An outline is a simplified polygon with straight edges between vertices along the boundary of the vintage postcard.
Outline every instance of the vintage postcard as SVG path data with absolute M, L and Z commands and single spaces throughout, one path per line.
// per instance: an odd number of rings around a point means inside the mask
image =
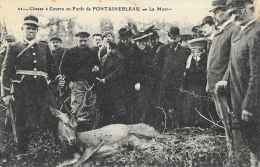
M 59 126 L 59 133 L 57 138 L 51 131 L 38 132 L 34 135 L 30 134 L 29 141 L 23 142 L 29 146 L 26 155 L 19 156 L 19 148 L 24 147 L 15 143 L 15 139 L 21 142 L 23 137 L 21 129 L 16 122 L 18 118 L 10 103 L 7 108 L 2 101 L 0 103 L 0 127 L 5 127 L 9 117 L 9 131 L 4 128 L 0 128 L 0 167 L 23 166 L 29 167 L 74 165 L 89 166 L 179 166 L 183 167 L 190 166 L 224 166 L 227 162 L 228 152 L 224 127 L 216 112 L 213 100 L 206 91 L 206 76 L 207 58 L 211 41 L 203 37 L 202 24 L 213 23 L 212 0 L 70 0 L 0 0 L 0 57 L 0 63 L 9 61 L 4 59 L 6 52 L 8 40 L 15 43 L 21 42 L 29 44 L 17 56 L 29 54 L 28 49 L 34 49 L 34 43 L 44 43 L 50 46 L 52 55 L 55 54 L 55 41 L 64 49 L 62 53 L 63 59 L 67 53 L 79 58 L 78 60 L 68 59 L 66 63 L 73 63 L 63 68 L 56 64 L 58 70 L 66 70 L 79 67 L 86 61 L 80 56 L 81 52 L 73 52 L 72 48 L 76 48 L 84 43 L 91 49 L 96 47 L 97 51 L 93 49 L 98 59 L 97 67 L 90 65 L 92 72 L 100 72 L 95 77 L 103 91 L 108 91 L 107 86 L 104 90 L 102 85 L 109 83 L 109 79 L 105 80 L 109 75 L 104 77 L 106 62 L 113 47 L 119 47 L 107 42 L 104 47 L 101 42 L 96 44 L 95 34 L 103 39 L 110 33 L 113 38 L 112 42 L 118 44 L 126 40 L 124 35 L 128 30 L 131 34 L 130 45 L 139 47 L 145 43 L 150 49 L 143 54 L 151 53 L 149 59 L 145 60 L 139 64 L 133 59 L 131 66 L 135 70 L 140 70 L 135 79 L 129 77 L 122 87 L 121 82 L 112 82 L 114 87 L 109 91 L 109 95 L 100 93 L 105 96 L 100 101 L 104 100 L 106 105 L 102 109 L 107 110 L 111 108 L 120 110 L 124 109 L 132 112 L 139 111 L 150 110 L 154 112 L 148 113 L 146 118 L 152 127 L 141 124 L 129 125 L 114 125 L 98 131 L 77 132 L 71 123 L 73 115 L 73 96 L 76 104 L 81 100 L 80 112 L 85 107 L 83 103 L 89 90 L 93 99 L 98 98 L 91 90 L 93 86 L 87 82 L 84 91 L 78 90 L 73 94 L 75 84 L 80 87 L 80 83 L 74 83 L 72 78 L 81 74 L 84 78 L 87 73 L 77 71 L 72 74 L 58 76 L 54 77 L 55 83 L 62 84 L 62 81 L 70 81 L 66 90 L 62 88 L 53 90 L 57 98 L 63 99 L 57 103 L 61 106 L 69 105 L 60 109 L 71 109 L 71 113 L 63 114 L 53 108 L 52 112 L 60 121 L 67 118 L 67 122 L 63 121 L 63 125 L 75 131 L 71 134 Z M 148 72 L 144 71 L 157 65 L 154 57 L 164 52 L 162 48 L 153 46 L 152 35 L 158 40 L 156 44 L 166 45 L 173 42 L 177 36 L 179 41 L 170 47 L 177 51 L 179 45 L 182 49 L 183 56 L 177 61 L 169 59 L 162 63 L 168 64 L 166 69 L 172 69 L 173 65 L 181 71 L 178 75 L 170 76 L 170 83 L 177 82 L 173 87 L 161 90 L 163 83 L 153 70 Z M 188 41 L 195 38 L 200 38 L 199 42 L 204 42 L 201 51 L 205 56 L 204 70 L 200 76 L 205 79 L 194 77 L 188 81 L 197 84 L 197 88 L 186 86 L 182 82 L 192 66 L 193 58 L 190 51 Z M 27 82 L 26 76 L 37 78 L 43 77 L 47 80 L 48 76 L 47 72 L 38 70 L 41 66 L 29 69 L 39 61 L 35 59 L 28 59 L 28 66 L 21 63 L 14 65 L 17 74 L 23 77 L 13 81 L 18 83 Z M 107 115 L 117 123 L 127 124 L 135 122 L 139 123 L 144 122 L 143 115 L 135 115 L 141 122 L 133 120 L 133 114 L 119 118 L 127 122 L 116 122 L 117 114 L 114 110 L 115 114 Z M 24 39 L 25 31 L 23 25 L 27 25 L 28 31 L 36 30 L 32 25 L 37 25 L 36 36 L 31 42 Z M 163 104 L 168 107 L 163 108 L 158 100 L 163 90 L 169 101 L 173 100 L 172 104 Z M 248 149 L 243 146 L 241 162 L 248 165 L 249 161 Z M 100 128 L 105 114 L 101 112 L 96 112 L 96 117 L 100 124 L 93 129 Z M 255 0 L 255 15 L 260 19 L 260 0 Z M 126 51 L 119 54 L 127 60 L 135 56 L 135 50 L 130 58 L 126 56 L 130 52 Z M 5 87 L 4 79 L 1 100 L 6 96 L 3 92 L 11 88 Z M 198 65 L 199 60 L 204 60 L 202 56 L 200 56 L 193 65 Z M 130 91 L 124 86 L 132 83 Z M 74 140 L 65 142 L 65 137 L 63 135 Z M 124 100 L 131 97 L 135 97 L 131 102 Z M 30 93 L 31 89 L 27 86 L 23 87 Z M 192 110 L 193 102 L 198 108 Z M 82 145 L 71 145 L 70 141 Z M 4 63 L 5 69 L 10 63 Z M 120 75 L 119 79 L 128 77 Z M 31 55 L 35 56 L 36 53 L 31 51 Z M 136 78 L 141 81 L 134 83 Z M 102 55 L 102 48 L 106 53 Z M 142 93 L 133 95 L 137 91 Z M 182 117 L 175 120 L 173 117 Z M 150 82 L 149 78 L 155 77 Z M 28 107 L 27 102 L 23 107 Z M 80 163 L 75 163 L 79 158 Z M 74 157 L 74 160 L 66 161 Z M 126 94 L 121 96 L 122 91 Z M 179 110 L 178 114 L 173 112 Z M 26 17 L 32 15 L 36 17 Z M 146 64 L 149 60 L 151 64 Z M 167 91 L 174 95 L 169 95 Z

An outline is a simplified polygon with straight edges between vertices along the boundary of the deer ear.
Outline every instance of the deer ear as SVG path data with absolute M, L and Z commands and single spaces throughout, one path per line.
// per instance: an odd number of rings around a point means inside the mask
M 67 115 L 61 112 L 55 108 L 51 106 L 49 106 L 51 111 L 54 116 L 62 120 L 64 119 L 64 115 Z

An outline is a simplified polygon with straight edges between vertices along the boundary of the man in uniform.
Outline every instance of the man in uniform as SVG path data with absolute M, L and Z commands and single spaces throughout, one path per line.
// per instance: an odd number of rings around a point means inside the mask
M 167 114 L 167 119 L 168 119 L 167 123 L 170 123 L 169 128 L 175 128 L 179 126 L 181 122 L 180 118 L 182 109 L 181 102 L 181 94 L 180 89 L 182 88 L 184 76 L 183 75 L 185 68 L 187 59 L 190 53 L 189 49 L 185 48 L 179 44 L 181 38 L 179 30 L 180 31 L 178 27 L 172 26 L 168 35 L 171 39 L 169 43 L 160 47 L 157 51 L 154 61 L 154 69 L 155 77 L 161 78 L 161 82 L 159 90 L 159 100 L 158 107 L 162 107 Z
M 61 61 L 60 68 L 60 72 L 61 76 L 65 77 L 65 82 L 66 86 L 70 89 L 71 97 L 70 102 L 71 112 L 77 114 L 81 107 L 84 101 L 83 102 L 86 91 L 92 91 L 86 99 L 96 99 L 96 77 L 94 73 L 100 70 L 97 65 L 98 61 L 97 57 L 93 53 L 93 52 L 89 47 L 88 41 L 89 33 L 85 31 L 81 31 L 75 35 L 77 38 L 77 46 L 71 48 L 65 51 L 64 55 Z M 86 125 L 78 126 L 78 131 L 90 130 L 94 128 L 95 122 L 97 120 L 91 119 Z M 95 106 L 92 111 L 88 111 L 91 118 L 94 114 Z
M 217 112 L 221 119 L 225 127 L 229 155 L 228 160 L 226 167 L 232 166 L 232 164 L 236 163 L 236 166 L 241 166 L 240 161 L 242 138 L 240 130 L 238 125 L 238 121 L 235 115 L 227 111 L 229 110 L 223 110 L 223 104 L 219 97 L 221 96 L 229 99 L 226 94 L 222 92 L 222 94 L 219 92 L 216 93 L 215 86 L 218 81 L 222 80 L 225 74 L 227 75 L 227 69 L 230 57 L 231 45 L 231 38 L 233 34 L 235 29 L 238 28 L 233 22 L 230 13 L 227 12 L 228 8 L 227 8 L 225 0 L 214 0 L 212 3 L 213 7 L 214 8 L 210 11 L 214 13 L 214 17 L 215 23 L 219 28 L 214 35 L 214 40 L 213 40 L 209 51 L 207 67 L 207 82 L 206 91 L 212 94 L 215 104 Z
M 50 79 L 54 79 L 56 75 L 51 71 L 51 67 L 53 60 L 49 46 L 42 43 L 37 43 L 36 36 L 38 29 L 38 18 L 31 15 L 24 18 L 22 30 L 23 32 L 23 40 L 12 46 L 9 49 L 4 60 L 1 79 L 2 79 L 2 94 L 5 105 L 6 105 L 14 109 L 15 123 L 15 129 L 17 133 L 18 145 L 18 159 L 21 159 L 28 149 L 28 140 L 30 132 L 37 130 L 43 130 L 48 127 L 53 126 L 52 128 L 56 128 L 53 119 L 54 118 L 49 109 L 49 104 L 53 103 L 51 95 L 48 86 Z
M 231 6 L 237 8 L 237 22 L 240 28 L 235 31 L 232 37 L 231 44 L 231 52 L 229 68 L 229 78 L 225 76 L 223 80 L 216 85 L 216 88 L 227 88 L 227 82 L 229 82 L 231 93 L 231 102 L 233 110 L 238 118 L 243 138 L 248 147 L 250 151 L 251 167 L 256 167 L 260 165 L 260 116 L 259 112 L 260 106 L 260 65 L 259 67 L 260 59 L 259 55 L 260 51 L 260 23 L 254 15 L 255 8 L 253 4 L 252 0 L 232 0 Z

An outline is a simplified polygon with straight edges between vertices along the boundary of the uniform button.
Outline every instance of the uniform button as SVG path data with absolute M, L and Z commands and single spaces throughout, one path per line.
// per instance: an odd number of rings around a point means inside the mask
M 33 46 L 30 48 L 35 48 Z
M 35 63 L 37 63 L 37 60 L 32 61 Z
M 34 68 L 34 71 L 38 70 L 36 69 L 38 68 Z
M 36 53 L 33 53 L 33 55 L 36 55 Z
M 34 78 L 37 78 L 37 76 L 34 76 Z

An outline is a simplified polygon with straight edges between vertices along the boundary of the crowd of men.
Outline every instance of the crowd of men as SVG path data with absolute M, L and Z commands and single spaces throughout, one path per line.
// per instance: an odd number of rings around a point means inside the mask
M 127 28 L 120 28 L 119 33 L 119 43 L 115 43 L 113 31 L 93 34 L 93 47 L 89 47 L 89 39 L 91 35 L 85 31 L 81 31 L 76 34 L 77 45 L 68 49 L 62 48 L 62 39 L 57 36 L 50 38 L 50 46 L 35 39 L 39 26 L 37 17 L 31 15 L 24 18 L 22 30 L 24 39 L 16 44 L 14 36 L 7 36 L 5 39 L 9 46 L 5 48 L 1 53 L 0 59 L 2 67 L 1 78 L 1 92 L 5 105 L 13 108 L 18 142 L 18 154 L 26 154 L 28 147 L 28 136 L 35 130 L 50 128 L 56 130 L 57 122 L 49 110 L 49 105 L 69 109 L 72 114 L 82 111 L 82 104 L 91 101 L 93 106 L 88 113 L 88 122 L 80 126 L 78 131 L 83 131 L 117 123 L 127 124 L 142 123 L 151 124 L 154 119 L 154 112 L 159 112 L 158 109 L 163 110 L 166 114 L 167 129 L 172 129 L 184 126 L 209 126 L 201 116 L 210 117 L 217 113 L 222 121 L 225 128 L 229 156 L 226 167 L 237 166 L 242 166 L 240 157 L 242 141 L 246 143 L 250 151 L 251 163 L 252 167 L 260 165 L 260 130 L 259 114 L 260 96 L 260 70 L 259 66 L 260 40 L 260 24 L 254 14 L 254 5 L 252 0 L 213 0 L 212 7 L 213 17 L 209 16 L 204 17 L 201 24 L 193 28 L 196 34 L 199 27 L 203 36 L 188 41 L 188 47 L 181 35 L 178 27 L 172 26 L 168 32 L 169 40 L 167 44 L 160 43 L 158 32 L 151 28 L 146 31 L 141 31 L 134 34 Z M 215 110 L 211 106 L 207 96 L 213 97 L 215 104 Z

